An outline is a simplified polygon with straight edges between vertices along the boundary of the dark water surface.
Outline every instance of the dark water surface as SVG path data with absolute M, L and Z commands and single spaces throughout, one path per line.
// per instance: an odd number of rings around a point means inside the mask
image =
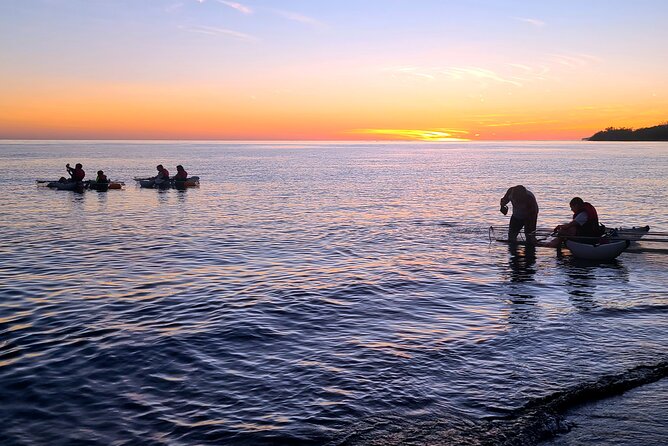
M 541 208 L 538 227 L 549 228 L 570 219 L 568 202 L 575 194 L 593 202 L 606 226 L 649 224 L 655 231 L 668 232 L 668 143 L 290 144 L 82 142 L 5 142 L 0 144 L 0 420 L 0 444 L 168 444 L 530 444 L 570 426 L 562 414 L 573 406 L 661 379 L 668 369 L 668 254 L 626 252 L 611 264 L 584 264 L 545 248 L 532 251 L 488 243 L 488 227 L 508 224 L 497 205 L 508 186 L 523 183 L 536 194 Z M 128 182 L 124 191 L 74 193 L 37 187 L 33 180 L 61 177 L 66 162 L 82 162 L 89 176 L 103 168 L 110 178 Z M 203 180 L 199 189 L 161 191 L 137 188 L 130 178 L 153 174 L 157 162 L 172 168 L 178 163 Z M 667 435 L 666 422 L 649 435 Z
M 668 379 L 663 380 L 633 389 L 623 395 L 601 400 L 595 403 L 577 407 L 567 412 L 568 417 L 574 425 L 572 430 L 545 443 L 546 446 L 602 445 L 611 446 L 641 445 L 646 446 L 662 446 L 668 443 L 668 437 L 665 426 L 668 409 Z

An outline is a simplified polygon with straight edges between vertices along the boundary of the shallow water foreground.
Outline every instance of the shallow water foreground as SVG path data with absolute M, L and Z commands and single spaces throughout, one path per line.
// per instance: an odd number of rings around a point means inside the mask
M 614 395 L 618 386 L 649 383 L 663 377 L 668 356 L 668 256 L 656 253 L 623 254 L 612 264 L 587 264 L 545 248 L 529 250 L 488 243 L 488 227 L 508 224 L 497 204 L 508 186 L 521 183 L 536 193 L 541 209 L 539 227 L 550 228 L 569 219 L 568 201 L 576 193 L 593 202 L 606 226 L 650 224 L 653 230 L 668 232 L 667 190 L 668 144 L 521 143 L 499 144 L 274 144 L 33 142 L 0 144 L 0 184 L 3 196 L 0 254 L 0 407 L 2 444 L 458 444 L 532 444 L 570 427 L 568 411 L 602 395 Z M 79 161 L 89 173 L 101 168 L 113 179 L 129 182 L 123 191 L 75 193 L 38 188 L 33 179 L 59 177 L 65 163 Z M 202 179 L 201 188 L 182 191 L 138 189 L 128 179 L 152 173 L 156 164 L 181 165 Z M 654 432 L 666 434 L 668 427 L 659 423 Z
M 545 443 L 545 446 L 564 446 L 590 444 L 602 444 L 614 446 L 643 445 L 658 446 L 666 443 L 665 416 L 668 409 L 668 380 L 664 379 L 658 382 L 639 387 L 621 395 L 602 400 L 595 403 L 577 407 L 567 413 L 567 418 L 572 424 L 571 430 Z

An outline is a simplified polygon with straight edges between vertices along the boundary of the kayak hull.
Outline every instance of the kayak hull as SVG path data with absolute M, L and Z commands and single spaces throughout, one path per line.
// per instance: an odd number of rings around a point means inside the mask
M 598 244 L 594 245 L 585 243 L 578 242 L 573 240 L 566 240 L 566 246 L 571 252 L 574 257 L 585 260 L 604 261 L 610 261 L 616 258 L 629 246 L 630 242 L 629 240 L 612 241 L 608 243 Z
M 89 187 L 91 190 L 95 190 L 101 192 L 105 192 L 109 190 L 110 188 L 110 184 L 108 183 L 101 183 L 91 182 L 90 184 L 89 182 Z
M 86 189 L 103 192 L 114 189 L 121 190 L 124 183 L 120 182 L 100 183 L 92 181 L 77 182 L 67 181 L 56 181 L 38 180 L 37 183 L 41 185 L 45 185 L 50 188 L 59 190 L 74 191 L 82 191 Z
M 141 188 L 163 189 L 172 188 L 181 189 L 191 187 L 197 187 L 200 185 L 199 181 L 199 177 L 192 177 L 185 181 L 176 181 L 172 179 L 161 183 L 156 183 L 155 179 L 137 179 L 138 182 Z
M 614 240 L 629 240 L 633 242 L 637 242 L 645 235 L 649 232 L 650 228 L 649 226 L 639 227 L 635 227 L 629 228 L 617 228 L 611 231 L 611 238 Z
M 53 189 L 70 191 L 81 190 L 85 188 L 84 184 L 80 182 L 63 182 L 55 181 L 47 184 L 48 187 Z

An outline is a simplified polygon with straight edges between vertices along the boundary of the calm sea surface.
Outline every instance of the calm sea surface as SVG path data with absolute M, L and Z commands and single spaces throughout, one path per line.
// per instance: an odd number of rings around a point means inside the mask
M 536 194 L 540 206 L 539 227 L 548 228 L 570 220 L 569 199 L 578 194 L 595 205 L 606 226 L 649 225 L 658 232 L 668 232 L 668 143 L 477 143 L 417 144 L 38 142 L 1 142 L 0 148 L 0 443 L 4 445 L 379 444 L 530 444 L 570 426 L 561 413 L 574 405 L 666 377 L 668 353 L 668 254 L 624 253 L 612 264 L 584 264 L 551 249 L 523 250 L 488 242 L 488 226 L 506 227 L 508 218 L 498 212 L 498 201 L 510 185 L 523 184 Z M 64 163 L 82 162 L 89 178 L 102 168 L 110 178 L 127 182 L 125 190 L 79 194 L 36 186 L 35 179 L 56 179 L 64 174 Z M 177 163 L 201 178 L 201 187 L 184 191 L 139 189 L 131 179 L 154 174 L 159 162 L 174 172 Z M 668 423 L 654 428 L 657 440 L 668 433 Z

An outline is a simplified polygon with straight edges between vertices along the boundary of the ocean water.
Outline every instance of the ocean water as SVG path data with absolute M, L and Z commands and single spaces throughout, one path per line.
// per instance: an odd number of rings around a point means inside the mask
M 1 142 L 0 146 L 0 441 L 1 445 L 62 444 L 134 445 L 403 444 L 534 444 L 575 427 L 567 415 L 572 409 L 663 379 L 668 373 L 668 255 L 655 252 L 623 253 L 614 263 L 588 264 L 548 248 L 516 249 L 489 241 L 488 228 L 508 225 L 497 204 L 509 185 L 523 184 L 536 194 L 540 207 L 539 227 L 548 229 L 570 220 L 569 200 L 577 194 L 594 204 L 607 227 L 649 225 L 657 232 L 668 233 L 668 143 L 395 143 Z M 58 179 L 67 163 L 82 162 L 89 178 L 99 169 L 127 185 L 122 191 L 73 193 L 36 186 L 35 179 Z M 158 162 L 173 170 L 177 163 L 201 178 L 201 186 L 183 191 L 139 189 L 131 178 L 154 174 Z M 666 439 L 668 423 L 655 420 L 643 440 Z

